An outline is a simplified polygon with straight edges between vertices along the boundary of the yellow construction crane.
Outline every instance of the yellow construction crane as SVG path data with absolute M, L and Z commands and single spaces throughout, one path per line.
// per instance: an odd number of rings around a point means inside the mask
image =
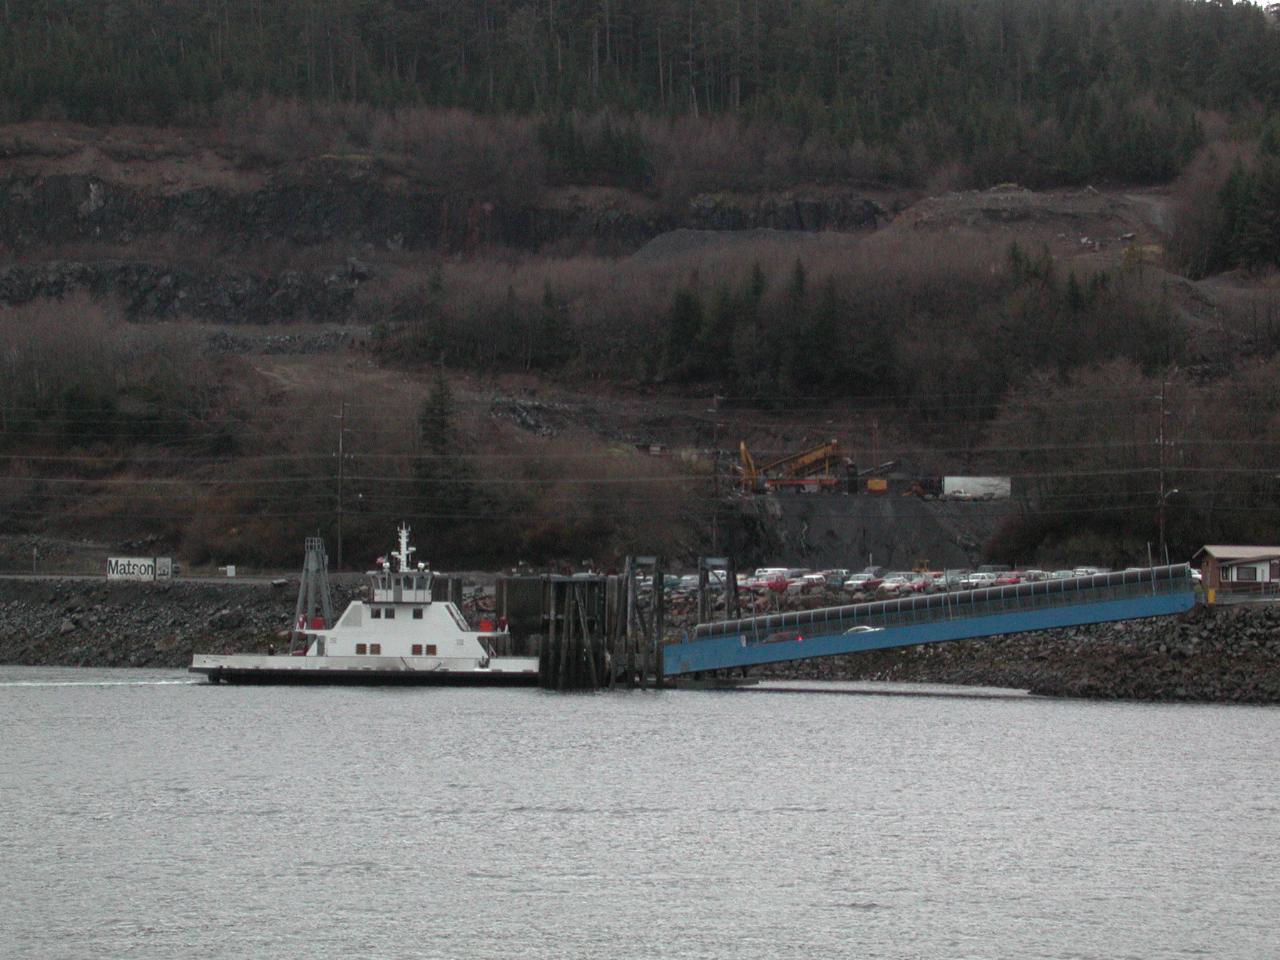
M 749 493 L 783 489 L 814 490 L 830 489 L 836 486 L 839 457 L 838 441 L 832 439 L 809 449 L 781 457 L 757 467 L 744 442 L 740 443 L 740 451 L 743 491 Z

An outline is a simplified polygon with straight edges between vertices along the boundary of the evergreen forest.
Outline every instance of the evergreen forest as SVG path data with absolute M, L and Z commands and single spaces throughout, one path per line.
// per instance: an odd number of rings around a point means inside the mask
M 883 181 L 916 182 L 944 163 L 962 163 L 985 183 L 1014 180 L 1034 187 L 1110 178 L 1143 183 L 1168 179 L 1185 163 L 1202 137 L 1195 112 L 1206 109 L 1246 118 L 1280 100 L 1280 34 L 1259 6 L 1223 0 L 500 0 L 5 0 L 0 18 L 0 118 L 11 121 L 41 118 L 90 122 L 201 123 L 236 101 L 264 96 L 394 107 L 429 105 L 554 118 L 569 112 L 608 112 L 625 130 L 635 117 L 732 117 L 744 124 L 782 125 L 801 141 L 858 148 Z M 644 180 L 643 140 L 620 135 L 594 158 L 573 157 L 575 143 L 551 122 L 546 146 L 573 173 L 604 173 Z

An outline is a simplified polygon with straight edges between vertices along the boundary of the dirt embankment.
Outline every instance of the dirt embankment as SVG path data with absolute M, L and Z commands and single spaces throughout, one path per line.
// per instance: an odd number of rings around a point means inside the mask
M 886 651 L 778 666 L 767 671 L 773 677 L 834 680 L 865 679 L 1013 687 L 1048 695 L 1112 699 L 1280 703 L 1280 607 L 1200 609 L 1185 616 Z M 0 580 L 0 662 L 37 665 L 186 667 L 193 652 L 262 651 L 268 643 L 282 644 L 294 608 L 294 584 L 108 584 L 97 580 Z M 335 609 L 342 610 L 359 588 L 354 584 L 335 584 Z
M 1013 509 L 1013 500 L 977 501 L 928 501 L 916 497 L 860 495 L 800 495 L 775 497 L 772 502 L 783 541 L 781 556 L 814 568 L 841 567 L 859 569 L 868 563 L 898 569 L 971 567 L 981 562 L 981 548 Z

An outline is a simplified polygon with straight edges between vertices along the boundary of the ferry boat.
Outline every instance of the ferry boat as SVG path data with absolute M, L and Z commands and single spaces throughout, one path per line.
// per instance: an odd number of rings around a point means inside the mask
M 211 683 L 294 684 L 423 684 L 508 686 L 537 684 L 538 657 L 497 656 L 493 649 L 508 640 L 506 629 L 474 630 L 453 602 L 432 599 L 432 572 L 410 562 L 416 548 L 409 546 L 409 527 L 400 525 L 399 546 L 370 576 L 369 600 L 354 600 L 333 625 L 304 629 L 302 644 L 290 655 L 193 655 L 190 672 L 206 675 Z

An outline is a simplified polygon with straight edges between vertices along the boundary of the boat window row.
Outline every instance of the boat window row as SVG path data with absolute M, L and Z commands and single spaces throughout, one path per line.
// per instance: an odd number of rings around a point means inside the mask
M 431 577 L 422 575 L 401 577 L 384 574 L 380 574 L 374 577 L 375 585 L 381 589 L 392 589 L 397 588 L 408 591 L 425 592 L 431 590 Z
M 395 619 L 396 609 L 391 607 L 386 608 L 376 607 L 370 607 L 370 619 Z M 423 619 L 423 610 L 421 607 L 413 608 L 412 615 L 413 619 L 419 620 Z
M 355 655 L 381 655 L 381 643 L 355 643 Z M 414 643 L 411 648 L 411 656 L 437 656 L 437 645 Z

